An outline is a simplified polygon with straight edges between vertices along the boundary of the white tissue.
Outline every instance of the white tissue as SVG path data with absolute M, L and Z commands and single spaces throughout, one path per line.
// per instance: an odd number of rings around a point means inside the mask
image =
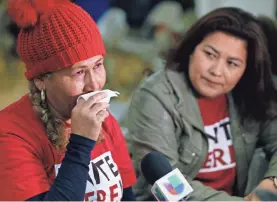
M 111 91 L 113 90 L 105 89 L 107 90 L 97 91 L 96 91 L 85 94 L 82 95 L 77 98 L 77 103 L 80 99 L 81 98 L 85 99 L 83 100 L 88 100 L 89 98 L 90 97 L 96 94 L 101 92 L 105 92 L 107 93 L 107 97 L 99 101 L 100 102 L 104 102 L 108 103 L 110 102 L 110 98 L 113 97 L 118 97 L 118 96 L 120 93 L 116 91 Z

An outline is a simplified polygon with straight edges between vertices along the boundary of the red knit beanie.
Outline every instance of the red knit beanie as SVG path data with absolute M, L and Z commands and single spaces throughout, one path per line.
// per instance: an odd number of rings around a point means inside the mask
M 17 51 L 22 61 L 25 63 L 27 71 L 25 73 L 26 78 L 29 80 L 46 73 L 51 72 L 70 67 L 77 62 L 90 58 L 97 55 L 105 55 L 105 48 L 99 31 L 96 24 L 89 14 L 80 7 L 72 3 L 68 0 L 10 0 L 8 6 L 8 11 L 11 18 L 21 29 L 18 37 L 17 46 Z

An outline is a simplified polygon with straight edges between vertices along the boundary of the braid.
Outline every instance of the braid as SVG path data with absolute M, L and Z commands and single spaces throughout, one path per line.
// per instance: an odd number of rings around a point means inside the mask
M 57 118 L 53 116 L 46 101 L 41 100 L 41 93 L 39 89 L 38 89 L 35 84 L 33 80 L 29 82 L 30 96 L 33 106 L 33 108 L 39 113 L 40 117 L 44 124 L 46 131 L 47 136 L 51 143 L 58 149 L 65 148 L 68 142 L 68 139 L 65 133 L 64 124 L 62 120 Z

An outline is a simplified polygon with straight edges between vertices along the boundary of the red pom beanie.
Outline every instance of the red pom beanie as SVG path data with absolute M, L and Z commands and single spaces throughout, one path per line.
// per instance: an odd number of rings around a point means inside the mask
M 51 72 L 70 67 L 77 62 L 90 58 L 97 55 L 105 55 L 105 48 L 99 31 L 96 24 L 89 14 L 80 7 L 72 3 L 68 0 L 10 0 L 8 6 L 8 11 L 11 18 L 21 29 L 17 41 L 17 51 L 22 61 L 25 63 L 27 71 L 25 73 L 25 77 L 29 80 L 46 73 Z

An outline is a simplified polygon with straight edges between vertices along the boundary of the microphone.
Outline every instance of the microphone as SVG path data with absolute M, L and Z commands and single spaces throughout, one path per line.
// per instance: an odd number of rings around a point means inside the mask
M 141 166 L 141 170 L 143 175 L 148 183 L 152 185 L 151 191 L 152 193 L 158 201 L 182 201 L 187 199 L 193 190 L 188 182 L 178 168 L 173 170 L 170 164 L 164 155 L 158 152 L 150 152 L 142 159 Z

